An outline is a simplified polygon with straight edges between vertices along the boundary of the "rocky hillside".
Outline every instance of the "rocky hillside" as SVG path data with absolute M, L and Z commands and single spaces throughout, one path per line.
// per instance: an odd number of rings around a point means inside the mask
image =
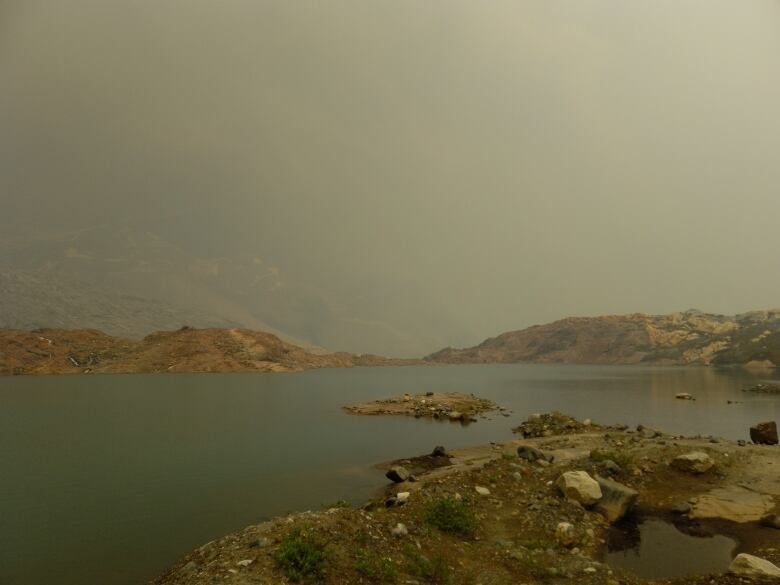
M 286 342 L 269 333 L 242 329 L 196 329 L 185 327 L 178 330 L 158 332 L 147 336 L 139 341 L 110 336 L 96 330 L 85 329 L 79 330 L 41 329 L 33 331 L 11 330 L 0 330 L 0 375 L 23 374 L 193 372 L 285 372 L 324 367 L 349 367 L 365 365 L 399 365 L 413 362 L 368 355 L 355 355 L 346 353 L 312 354 L 300 347 Z
M 548 324 L 507 332 L 467 349 L 447 348 L 428 356 L 427 360 L 444 363 L 515 363 L 520 362 L 553 363 L 630 364 L 645 363 L 688 365 L 733 364 L 771 367 L 780 364 L 780 310 L 757 311 L 734 316 L 707 314 L 695 310 L 658 316 L 641 314 L 614 316 L 568 318 Z

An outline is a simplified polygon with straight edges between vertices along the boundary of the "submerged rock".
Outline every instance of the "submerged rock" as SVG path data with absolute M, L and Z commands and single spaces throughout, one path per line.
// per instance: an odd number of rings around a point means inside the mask
M 700 451 L 694 451 L 676 457 L 672 460 L 671 465 L 679 470 L 691 473 L 703 473 L 709 470 L 714 466 L 714 462 L 708 454 Z
M 694 398 L 691 394 L 687 393 L 677 393 L 675 396 L 676 399 L 683 400 L 694 400 Z
M 729 567 L 729 572 L 735 574 L 751 576 L 765 576 L 780 577 L 780 568 L 767 560 L 745 553 L 741 553 L 733 560 Z
M 602 492 L 598 482 L 591 477 L 586 471 L 570 471 L 562 474 L 556 482 L 556 485 L 566 498 L 572 500 L 576 501 L 586 507 L 592 506 L 602 498 Z
M 602 497 L 596 505 L 595 509 L 603 515 L 610 523 L 614 523 L 624 517 L 632 508 L 638 497 L 638 492 L 624 485 L 610 479 L 597 476 L 596 479 L 602 493 Z
M 777 424 L 773 421 L 759 423 L 750 428 L 750 437 L 753 442 L 757 444 L 762 444 L 773 445 L 778 444 Z

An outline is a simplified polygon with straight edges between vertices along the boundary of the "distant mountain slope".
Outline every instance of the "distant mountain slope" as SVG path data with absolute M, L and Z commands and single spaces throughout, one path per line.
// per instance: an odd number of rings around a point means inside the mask
M 444 363 L 512 363 L 521 362 L 554 363 L 629 364 L 646 363 L 669 364 L 742 364 L 774 366 L 780 363 L 780 310 L 757 311 L 735 316 L 713 315 L 691 310 L 686 312 L 658 316 L 639 314 L 612 316 L 568 318 L 548 324 L 505 333 L 489 339 L 474 347 L 463 349 L 446 348 L 428 356 L 427 360 Z
M 157 332 L 137 341 L 107 335 L 99 331 L 86 329 L 78 330 L 43 329 L 34 331 L 0 330 L 0 375 L 27 374 L 197 372 L 286 372 L 315 368 L 384 365 L 402 365 L 413 361 L 396 360 L 370 355 L 354 355 L 346 353 L 313 354 L 298 346 L 288 343 L 269 333 L 236 328 L 224 329 L 196 329 L 185 327 L 178 330 Z
M 109 290 L 61 275 L 47 277 L 40 273 L 0 271 L 0 328 L 30 330 L 44 327 L 65 329 L 80 328 L 98 329 L 112 335 L 139 339 L 151 331 L 162 329 L 175 329 L 185 325 L 200 327 L 235 327 L 235 322 L 197 311 L 174 307 L 164 302 Z
M 285 340 L 309 348 L 417 356 L 444 345 L 446 339 L 461 339 L 465 336 L 456 333 L 455 319 L 438 308 L 435 298 L 423 301 L 421 292 L 399 280 L 393 288 L 364 279 L 358 287 L 324 288 L 315 276 L 275 261 L 272 251 L 252 248 L 226 249 L 214 242 L 214 233 L 191 234 L 188 222 L 161 219 L 154 232 L 122 223 L 66 232 L 38 232 L 32 229 L 0 230 L 0 327 L 27 329 L 40 327 L 65 328 L 94 328 L 116 335 L 138 338 L 151 332 L 188 325 L 199 327 L 240 327 L 271 332 Z M 409 297 L 429 307 L 412 314 L 392 299 Z M 276 243 L 277 248 L 293 247 L 292 243 Z

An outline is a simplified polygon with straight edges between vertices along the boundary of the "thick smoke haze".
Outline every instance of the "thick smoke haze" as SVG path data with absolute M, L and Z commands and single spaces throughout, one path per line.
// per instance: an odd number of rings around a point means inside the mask
M 275 292 L 225 299 L 229 288 L 195 297 L 191 287 L 117 275 L 127 249 L 79 271 L 79 278 L 188 307 L 246 325 L 269 324 L 278 331 L 328 348 L 417 356 L 445 345 L 468 345 L 497 333 L 567 316 L 632 312 L 662 313 L 691 308 L 727 313 L 779 306 L 780 189 L 780 6 L 776 1 L 690 0 L 378 1 L 0 0 L 0 238 L 6 239 L 3 269 L 69 274 L 74 265 L 51 272 L 62 259 L 96 259 L 95 252 L 67 242 L 91 232 L 93 250 L 113 248 L 115 237 L 134 242 L 134 266 L 150 266 L 161 247 L 194 266 L 221 259 L 211 276 L 223 280 L 225 262 L 251 258 Z M 139 234 L 154 238 L 154 246 L 138 246 Z

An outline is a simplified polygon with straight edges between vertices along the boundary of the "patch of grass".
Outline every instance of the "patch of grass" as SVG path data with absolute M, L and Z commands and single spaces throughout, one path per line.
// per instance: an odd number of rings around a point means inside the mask
M 611 460 L 625 470 L 633 463 L 633 458 L 628 453 L 611 450 L 598 449 L 590 451 L 590 459 L 596 462 L 601 462 Z
M 441 531 L 462 536 L 469 536 L 473 535 L 477 527 L 477 519 L 471 507 L 464 501 L 448 497 L 444 497 L 432 502 L 425 511 L 424 519 L 428 524 L 437 528 Z
M 504 451 L 501 456 L 503 460 L 512 460 L 517 459 L 517 454 L 512 452 L 508 452 Z
M 408 559 L 408 572 L 421 578 L 434 585 L 454 585 L 454 577 L 447 561 L 443 555 L 439 554 L 430 559 L 411 547 L 408 547 L 406 552 Z
M 324 539 L 309 530 L 302 528 L 296 528 L 286 535 L 275 554 L 275 559 L 277 563 L 283 570 L 290 581 L 295 582 L 310 580 L 321 580 L 324 575 L 329 556 L 327 549 L 327 544 Z
M 395 565 L 391 559 L 381 557 L 375 553 L 367 550 L 359 550 L 357 554 L 357 559 L 355 565 L 355 569 L 359 574 L 376 583 L 389 584 L 397 583 L 398 578 L 398 573 Z

